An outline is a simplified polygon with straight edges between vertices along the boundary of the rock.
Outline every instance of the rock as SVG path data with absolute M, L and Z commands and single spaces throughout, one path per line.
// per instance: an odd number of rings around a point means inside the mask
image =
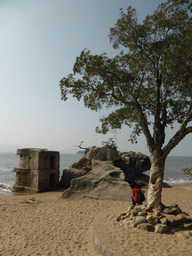
M 156 224 L 155 227 L 155 233 L 162 233 L 160 234 L 165 233 L 169 230 L 169 229 L 167 225 L 163 224 Z
M 123 220 L 127 219 L 126 215 L 124 215 L 119 218 L 122 220 Z
M 84 157 L 91 161 L 94 159 L 94 160 L 107 161 L 114 161 L 117 157 L 118 159 L 119 155 L 118 151 L 116 151 L 112 149 L 110 149 L 105 146 L 103 147 L 92 147 L 88 149 L 86 155 Z
M 160 219 L 161 224 L 167 225 L 168 223 L 168 219 L 165 217 L 161 218 Z
M 144 187 L 144 186 L 147 187 L 148 185 L 149 180 L 149 176 L 142 173 L 150 169 L 150 165 L 151 165 L 149 157 L 140 153 L 130 152 L 132 151 L 128 152 L 120 153 L 120 157 L 116 158 L 113 162 L 115 166 L 121 168 L 124 172 L 126 181 L 130 182 L 135 181 L 139 186 Z M 148 167 L 145 167 L 147 166 L 143 164 L 147 161 L 149 162 Z
M 83 168 L 91 165 L 91 160 L 89 159 L 85 156 L 84 156 L 78 161 L 77 161 L 70 166 L 69 165 L 69 169 L 83 169 Z
M 171 207 L 178 207 L 178 205 L 176 204 L 174 204 L 167 207 L 173 208 Z M 166 207 L 165 206 L 165 208 L 166 208 Z
M 152 212 L 152 208 L 153 209 L 151 206 L 148 206 L 145 208 L 145 212 Z
M 159 217 L 155 216 L 151 214 L 150 214 L 146 216 L 146 220 L 149 221 L 147 222 L 153 225 L 156 225 L 159 221 Z
M 119 157 L 119 152 L 112 149 L 108 149 L 106 155 L 106 160 L 109 161 L 113 161 Z
M 69 169 L 65 169 L 63 170 L 63 174 L 60 181 L 60 186 L 67 187 L 69 187 L 72 179 L 80 177 L 88 173 L 86 169 L 78 169 L 70 167 Z
M 178 220 L 184 223 L 187 222 L 188 218 L 187 218 L 186 214 L 182 213 L 179 213 L 176 217 Z
M 131 215 L 131 213 L 129 211 L 127 214 L 126 212 L 126 216 L 128 219 Z
M 134 220 L 128 220 L 127 219 L 126 224 L 131 226 L 132 227 L 137 227 L 137 225 Z
M 121 219 L 127 219 L 122 221 L 125 222 L 133 227 L 137 227 L 142 230 L 151 231 L 155 231 L 156 233 L 160 233 L 162 234 L 168 232 L 170 233 L 168 234 L 173 234 L 176 232 L 180 232 L 181 230 L 185 230 L 185 232 L 182 232 L 181 237 L 187 237 L 192 236 L 192 220 L 189 216 L 189 215 L 183 212 L 178 214 L 179 215 L 169 214 L 162 212 L 157 208 L 146 207 L 145 205 L 135 205 L 137 206 L 132 207 L 134 206 L 129 207 L 129 212 L 127 212 L 126 216 L 121 217 Z M 178 208 L 179 209 L 178 205 L 171 205 L 173 206 L 166 207 L 167 212 L 174 212 L 172 213 L 178 212 Z M 177 209 L 176 211 L 174 210 Z
M 188 216 L 187 217 L 187 222 L 188 222 L 192 223 L 192 219 Z
M 131 205 L 131 206 L 128 207 L 127 212 L 131 212 L 131 210 L 135 207 Z
M 138 212 L 138 216 L 141 216 L 146 217 L 146 212 L 142 211 L 140 212 Z
M 90 160 L 90 162 L 93 158 L 95 159 L 98 153 L 98 159 L 99 157 L 100 156 L 102 157 L 98 160 L 105 161 L 106 157 L 106 153 L 107 149 L 105 148 L 99 149 L 101 148 L 95 147 L 91 147 L 87 150 L 86 154 L 86 158 Z M 101 151 L 100 152 L 100 153 L 97 152 Z
M 124 181 L 125 177 L 123 171 L 113 165 L 112 161 L 106 161 L 92 160 L 92 170 L 88 173 L 80 177 L 71 180 L 70 187 L 63 192 L 62 198 L 79 199 L 85 197 L 100 199 L 121 200 L 125 201 L 129 201 L 132 194 L 131 188 L 128 183 Z
M 166 207 L 161 203 L 157 208 L 154 208 L 158 211 L 163 212 Z M 164 183 L 164 184 L 166 188 L 166 183 Z
M 92 170 L 92 161 L 95 160 L 105 161 L 108 160 L 112 161 L 116 159 L 115 158 L 119 157 L 119 153 L 117 151 L 110 149 L 106 147 L 96 148 L 97 147 L 92 147 L 88 149 L 87 148 L 86 152 L 80 160 L 74 163 L 70 166 L 69 165 L 68 169 L 63 170 L 63 174 L 60 181 L 60 186 L 67 187 L 69 187 L 72 179 L 80 177 L 86 174 Z
M 133 216 L 137 216 L 138 215 L 138 211 L 137 211 L 134 209 L 131 210 L 131 215 Z
M 134 220 L 135 216 L 131 215 L 130 214 L 129 220 Z
M 138 229 L 147 231 L 152 232 L 155 230 L 155 227 L 152 225 L 148 223 L 142 223 L 137 226 Z
M 153 215 L 156 216 L 160 216 L 161 215 L 161 211 L 158 209 L 155 208 L 151 211 L 153 211 Z
M 192 176 L 192 167 L 190 168 L 185 168 L 181 170 L 185 173 L 185 174 L 190 176 L 191 178 Z
M 167 207 L 164 209 L 164 213 L 169 214 L 177 215 L 183 211 L 176 205 L 174 205 L 172 206 Z
M 143 172 L 150 170 L 151 165 L 150 158 L 142 153 L 129 151 L 130 152 L 126 152 L 120 153 L 121 158 L 125 161 L 125 163 L 130 165 L 132 166 L 136 166 Z
M 188 230 L 192 230 L 192 223 L 184 223 L 183 229 Z
M 167 207 L 164 209 L 164 213 L 169 214 L 171 213 L 171 208 Z
M 168 225 L 172 227 L 176 227 L 180 222 L 179 221 L 176 217 L 175 215 L 169 215 L 169 214 L 164 217 L 166 217 L 168 221 Z
M 172 209 L 171 214 L 178 215 L 178 214 L 183 212 L 182 211 L 179 207 L 172 207 Z
M 126 182 L 127 181 L 131 183 L 133 180 L 139 187 L 143 187 L 147 188 L 148 186 L 149 180 L 149 176 L 142 173 L 136 173 L 131 176 L 129 174 L 125 173 Z M 164 182 L 163 185 L 164 187 Z
M 134 220 L 137 225 L 141 224 L 142 223 L 147 223 L 146 218 L 142 216 L 136 216 Z
M 122 216 L 126 216 L 126 213 L 122 213 L 117 217 L 116 221 L 120 221 Z
M 124 224 L 128 222 L 130 220 L 126 218 L 124 218 L 122 219 Z M 122 215 L 122 217 L 123 217 L 123 216 Z
M 147 186 L 149 181 L 149 176 L 142 174 L 142 171 L 136 166 L 132 166 L 128 164 L 127 164 L 123 161 L 121 157 L 119 157 L 113 161 L 113 164 L 117 167 L 121 168 L 123 171 L 125 175 L 125 180 L 129 182 L 135 181 L 138 185 L 142 187 L 143 186 Z
M 145 205 L 136 205 L 134 208 L 135 211 L 139 212 L 145 209 Z

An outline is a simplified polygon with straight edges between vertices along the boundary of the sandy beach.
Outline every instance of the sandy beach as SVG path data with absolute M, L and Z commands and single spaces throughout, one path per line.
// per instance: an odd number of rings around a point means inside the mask
M 158 234 L 139 230 L 116 221 L 117 216 L 123 211 L 126 211 L 130 203 L 122 201 L 116 201 L 85 199 L 73 201 L 65 200 L 61 199 L 62 191 L 35 194 L 4 196 L 0 196 L 0 235 L 1 239 L 0 248 L 0 256 L 35 256 L 39 255 L 60 256 L 67 256 L 71 255 L 78 256 L 97 256 L 101 250 L 104 255 L 116 256 L 141 255 L 164 255 L 169 256 L 173 255 L 182 256 L 187 256 L 192 255 L 192 237 L 187 237 L 183 230 L 174 234 Z M 162 201 L 165 205 L 178 204 L 181 209 L 192 217 L 192 185 L 184 185 L 170 188 L 163 188 L 163 199 Z

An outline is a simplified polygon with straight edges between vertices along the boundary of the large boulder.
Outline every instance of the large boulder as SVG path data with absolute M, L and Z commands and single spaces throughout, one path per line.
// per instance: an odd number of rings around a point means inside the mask
M 129 151 L 130 152 L 126 152 L 120 153 L 120 155 L 123 161 L 127 164 L 134 167 L 135 165 L 142 173 L 149 170 L 150 170 L 151 166 L 150 158 L 147 156 L 141 153 L 137 152 Z
M 86 174 L 92 170 L 92 160 L 109 161 L 113 161 L 117 158 L 119 157 L 119 153 L 116 151 L 112 149 L 110 149 L 106 147 L 100 147 L 102 148 L 96 147 L 92 147 L 88 149 L 87 149 L 85 153 L 82 158 L 78 161 L 77 161 L 70 166 L 69 165 L 68 169 L 64 169 L 63 172 L 60 182 L 60 186 L 67 187 L 69 187 L 72 179 L 82 176 Z
M 135 161 L 130 162 L 132 163 L 127 164 L 124 158 L 120 156 L 114 160 L 113 163 L 115 166 L 120 168 L 124 172 L 125 176 L 125 180 L 130 183 L 133 181 L 137 183 L 137 185 L 141 186 L 142 187 L 147 187 L 149 182 L 149 176 L 144 174 L 143 175 L 143 170 L 142 170 L 137 166 Z M 141 166 L 141 163 L 140 165 L 138 160 L 138 165 Z
M 62 198 L 75 199 L 80 199 L 84 197 L 94 198 L 99 199 L 106 199 L 117 200 L 130 201 L 130 197 L 132 193 L 129 184 L 125 180 L 124 172 L 121 169 L 114 166 L 112 161 L 108 161 L 92 160 L 92 170 L 88 173 L 78 178 L 74 178 L 71 182 L 70 187 L 63 192 Z

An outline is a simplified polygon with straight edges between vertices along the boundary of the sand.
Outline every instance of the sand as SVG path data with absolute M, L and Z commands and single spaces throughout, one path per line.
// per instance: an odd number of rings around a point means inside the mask
M 138 255 L 146 256 L 155 255 L 167 255 L 187 256 L 192 255 L 192 237 L 186 237 L 184 231 L 178 232 L 174 234 L 159 234 L 142 231 L 128 226 L 114 220 L 121 212 L 127 210 L 130 203 L 121 201 L 117 201 L 86 199 L 71 201 L 61 199 L 62 191 L 35 194 L 6 196 L 0 196 L 0 256 L 34 256 L 41 255 L 58 256 L 67 256 L 71 255 L 78 256 L 95 256 L 100 255 L 99 251 L 105 256 Z M 165 205 L 178 204 L 181 209 L 186 212 L 192 217 L 192 185 L 187 185 L 183 186 L 178 186 L 163 189 L 163 202 Z

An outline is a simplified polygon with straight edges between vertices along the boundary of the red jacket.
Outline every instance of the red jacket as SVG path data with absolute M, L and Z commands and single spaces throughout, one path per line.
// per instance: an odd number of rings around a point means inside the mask
M 139 204 L 143 204 L 142 203 L 141 201 L 138 201 L 138 193 L 140 190 L 140 188 L 136 187 L 132 189 L 132 193 L 134 201 L 135 201 Z

